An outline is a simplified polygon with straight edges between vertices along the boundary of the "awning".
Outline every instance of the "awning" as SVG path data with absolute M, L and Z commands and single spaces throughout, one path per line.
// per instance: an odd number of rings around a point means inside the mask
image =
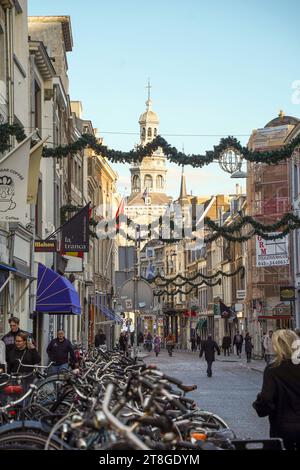
M 11 271 L 11 272 L 15 272 L 17 271 L 16 268 L 15 268 L 12 266 L 1 263 L 0 266 L 0 270 Z
M 103 314 L 109 319 L 117 323 L 121 324 L 123 323 L 123 319 L 117 314 L 115 312 L 105 305 L 101 305 L 100 303 L 100 309 Z
M 58 314 L 81 314 L 81 308 L 79 296 L 74 287 L 69 280 L 47 267 L 40 263 L 38 264 L 38 280 L 36 304 L 36 311 L 41 313 Z

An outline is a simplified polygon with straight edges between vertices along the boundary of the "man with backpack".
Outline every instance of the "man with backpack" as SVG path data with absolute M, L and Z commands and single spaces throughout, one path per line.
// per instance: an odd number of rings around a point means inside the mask
M 236 345 L 236 350 L 238 357 L 241 357 L 242 348 L 243 340 L 243 336 L 237 331 L 234 337 L 233 342 L 233 346 Z

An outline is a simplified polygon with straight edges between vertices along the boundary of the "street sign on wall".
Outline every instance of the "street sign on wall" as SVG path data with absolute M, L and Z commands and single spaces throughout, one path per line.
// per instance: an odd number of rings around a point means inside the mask
M 237 290 L 236 293 L 236 299 L 239 300 L 244 300 L 246 295 L 246 290 Z
M 282 239 L 272 240 L 264 240 L 261 236 L 256 236 L 256 267 L 278 266 L 287 265 L 289 264 L 288 241 L 288 236 L 283 237 Z M 279 234 L 276 232 L 275 233 L 271 233 L 268 235 L 274 235 Z
M 295 287 L 293 286 L 281 286 L 280 289 L 280 301 L 294 301 L 295 299 Z

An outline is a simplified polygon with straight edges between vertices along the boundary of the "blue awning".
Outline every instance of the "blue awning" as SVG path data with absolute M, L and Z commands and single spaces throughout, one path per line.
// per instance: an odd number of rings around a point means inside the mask
M 73 285 L 71 284 L 69 280 L 47 267 L 40 263 L 38 264 L 38 280 L 36 304 L 36 311 L 41 313 L 58 314 L 81 314 L 81 308 L 79 296 Z
M 0 266 L 0 270 L 10 271 L 15 272 L 18 270 L 12 266 L 1 263 Z
M 109 319 L 117 323 L 121 324 L 123 323 L 123 319 L 112 310 L 110 308 L 103 304 L 100 304 L 99 306 L 102 313 Z

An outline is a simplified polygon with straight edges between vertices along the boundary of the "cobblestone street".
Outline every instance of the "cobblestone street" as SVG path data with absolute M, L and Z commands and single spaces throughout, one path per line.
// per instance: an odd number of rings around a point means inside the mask
M 195 398 L 201 408 L 216 413 L 224 419 L 240 438 L 260 438 L 269 437 L 269 424 L 267 418 L 259 418 L 252 407 L 252 403 L 260 390 L 263 376 L 262 372 L 264 364 L 260 361 L 253 361 L 249 367 L 244 356 L 240 359 L 233 355 L 228 358 L 217 356 L 217 360 L 213 365 L 213 378 L 208 378 L 206 374 L 206 363 L 203 358 L 199 360 L 199 352 L 194 353 L 188 352 L 175 351 L 172 357 L 168 356 L 166 351 L 162 351 L 158 357 L 152 352 L 144 360 L 148 363 L 157 363 L 161 370 L 179 379 L 188 384 L 196 383 L 199 388 L 188 396 Z

